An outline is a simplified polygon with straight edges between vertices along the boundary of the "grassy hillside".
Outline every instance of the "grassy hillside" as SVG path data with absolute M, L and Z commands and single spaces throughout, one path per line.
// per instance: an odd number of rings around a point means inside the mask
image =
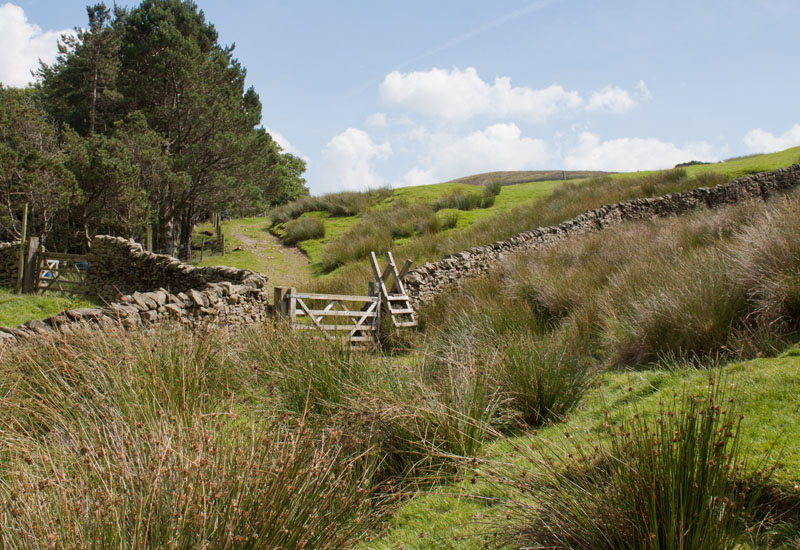
M 315 198 L 293 215 L 300 218 L 316 218 L 324 228 L 324 235 L 299 241 L 297 245 L 309 256 L 313 273 L 317 276 L 352 279 L 351 272 L 369 273 L 365 265 L 356 258 L 370 248 L 378 252 L 391 248 L 396 253 L 420 262 L 437 259 L 446 254 L 507 237 L 536 226 L 559 222 L 581 212 L 604 204 L 641 196 L 650 196 L 721 183 L 742 175 L 790 165 L 800 160 L 800 147 L 773 154 L 751 156 L 714 164 L 695 165 L 677 170 L 614 174 L 600 178 L 576 179 L 569 182 L 554 180 L 503 185 L 492 203 L 486 207 L 463 210 L 446 209 L 436 213 L 441 220 L 448 216 L 456 222 L 451 226 L 440 221 L 438 229 L 411 232 L 387 237 L 385 233 L 377 234 L 375 227 L 389 226 L 388 213 L 410 204 L 434 205 L 456 195 L 475 195 L 481 192 L 479 186 L 463 183 L 464 179 L 446 183 L 359 194 L 351 193 L 330 196 L 336 201 L 350 200 L 353 205 L 349 209 L 335 208 L 323 210 L 327 197 Z M 284 237 L 284 222 L 272 225 L 276 235 Z M 523 172 L 506 174 L 510 179 L 529 173 Z M 575 189 L 586 184 L 598 191 Z M 669 179 L 675 180 L 667 186 L 656 182 Z M 482 181 L 483 174 L 468 182 Z M 333 286 L 337 283 L 323 283 L 323 287 Z M 682 178 L 668 175 L 681 174 Z
M 267 274 L 269 286 L 301 286 L 308 281 L 310 274 L 307 258 L 297 249 L 284 246 L 280 241 L 269 232 L 269 221 L 264 218 L 257 217 L 230 220 L 222 222 L 226 252 L 224 257 L 215 249 L 216 245 L 212 224 L 208 222 L 198 225 L 193 242 L 193 264 L 200 266 L 214 266 L 221 265 L 256 271 Z M 206 248 L 201 262 L 200 253 L 205 238 Z
M 454 179 L 449 183 L 464 183 L 472 185 L 487 185 L 494 182 L 498 182 L 504 185 L 543 181 L 551 181 L 581 179 L 585 179 L 593 177 L 598 177 L 609 174 L 611 172 L 593 171 L 572 171 L 550 170 L 543 170 L 539 171 L 500 171 L 478 174 Z
M 579 548 L 693 548 L 795 548 L 800 540 L 800 435 L 797 393 L 800 388 L 800 229 L 798 194 L 777 200 L 625 225 L 576 239 L 559 248 L 513 257 L 489 278 L 474 280 L 421 311 L 421 330 L 404 341 L 391 340 L 395 354 L 357 353 L 335 343 L 291 332 L 282 321 L 236 330 L 220 327 L 193 332 L 180 327 L 70 335 L 0 350 L 0 544 L 5 548 L 112 547 L 349 548 Z M 536 219 L 560 216 L 593 200 L 721 179 L 670 171 L 661 175 L 567 186 L 537 202 Z M 226 227 L 253 241 L 265 231 L 261 220 Z

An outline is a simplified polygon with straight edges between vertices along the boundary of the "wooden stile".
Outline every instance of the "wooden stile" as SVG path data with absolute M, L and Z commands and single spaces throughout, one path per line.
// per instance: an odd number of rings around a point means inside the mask
M 333 341 L 338 335 L 344 337 L 354 349 L 367 349 L 377 343 L 383 308 L 387 311 L 395 328 L 417 327 L 416 316 L 402 282 L 413 262 L 407 260 L 399 273 L 391 253 L 386 252 L 387 267 L 381 272 L 375 254 L 371 251 L 370 258 L 375 280 L 370 286 L 369 295 L 365 296 L 307 293 L 298 293 L 295 288 L 275 287 L 273 304 L 276 314 L 289 321 L 294 330 L 319 332 L 322 337 Z

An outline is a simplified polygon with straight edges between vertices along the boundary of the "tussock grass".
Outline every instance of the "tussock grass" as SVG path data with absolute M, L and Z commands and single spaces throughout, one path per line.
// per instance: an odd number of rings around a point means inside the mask
M 364 219 L 345 233 L 325 246 L 320 263 L 323 271 L 331 271 L 336 268 L 368 257 L 370 250 L 380 254 L 389 250 L 393 245 L 395 239 L 436 233 L 442 229 L 452 227 L 457 223 L 457 216 L 438 216 L 432 208 L 422 203 L 401 203 L 390 208 L 371 211 L 362 215 Z
M 559 247 L 520 254 L 506 262 L 493 277 L 465 284 L 459 295 L 441 300 L 422 314 L 424 325 L 440 327 L 429 338 L 447 340 L 462 324 L 461 318 L 476 309 L 493 319 L 489 323 L 512 335 L 518 326 L 529 326 L 549 338 L 564 331 L 580 354 L 608 367 L 657 363 L 667 358 L 702 362 L 719 357 L 733 359 L 773 353 L 798 335 L 797 273 L 800 268 L 800 236 L 797 212 L 800 196 L 795 194 L 766 204 L 750 203 L 716 211 L 702 211 L 685 217 L 639 222 L 570 240 Z M 488 332 L 474 343 L 463 335 L 463 341 L 478 347 L 496 345 L 497 336 Z
M 328 212 L 332 216 L 337 217 L 352 216 L 366 211 L 380 200 L 392 195 L 391 189 L 379 189 L 362 192 L 344 192 L 328 194 L 317 197 L 305 197 L 274 208 L 269 211 L 268 216 L 272 221 L 273 226 L 285 223 L 293 219 L 299 218 L 303 213 L 318 211 Z
M 283 240 L 286 245 L 293 245 L 305 240 L 322 238 L 325 234 L 325 226 L 322 220 L 312 217 L 303 217 L 286 222 L 283 229 L 284 233 Z
M 635 409 L 611 430 L 607 441 L 591 449 L 568 443 L 557 446 L 534 445 L 534 452 L 524 452 L 523 471 L 505 472 L 502 478 L 514 488 L 517 499 L 510 506 L 501 531 L 504 538 L 516 547 L 639 549 L 673 548 L 704 549 L 734 548 L 749 538 L 748 530 L 757 528 L 762 518 L 755 515 L 760 489 L 770 477 L 770 470 L 747 464 L 742 452 L 741 418 L 733 399 L 729 399 L 712 376 L 705 395 L 676 394 L 672 402 L 663 405 L 655 418 L 643 416 Z
M 555 225 L 587 211 L 604 205 L 642 197 L 653 197 L 726 182 L 730 179 L 724 175 L 711 172 L 690 176 L 685 169 L 674 169 L 655 173 L 621 178 L 603 177 L 593 178 L 581 183 L 565 182 L 557 186 L 551 194 L 536 201 L 504 210 L 501 214 L 480 220 L 466 228 L 454 231 L 422 234 L 407 242 L 399 245 L 388 243 L 396 257 L 410 258 L 417 262 L 435 260 L 447 255 L 508 238 L 521 232 L 544 226 Z M 340 287 L 349 291 L 356 291 L 355 281 L 369 280 L 370 275 L 369 266 L 365 263 L 351 265 L 347 262 L 358 262 L 357 257 L 336 265 L 348 267 L 333 275 L 332 280 L 319 283 L 326 288 Z M 325 271 L 337 268 L 332 264 L 327 262 Z
M 4 548 L 94 547 L 248 548 L 283 547 L 345 548 L 368 528 L 373 466 L 366 455 L 353 455 L 342 435 L 307 424 L 303 415 L 282 419 L 273 408 L 262 409 L 272 398 L 257 391 L 259 372 L 236 357 L 235 339 L 223 330 L 194 334 L 172 327 L 154 335 L 126 332 L 95 333 L 3 350 L 0 378 L 0 500 L 5 504 L 0 514 L 0 539 Z M 261 403 L 261 411 L 247 403 L 252 400 Z
M 492 182 L 484 187 L 482 193 L 466 192 L 461 190 L 457 190 L 448 195 L 439 198 L 432 203 L 431 207 L 436 211 L 444 209 L 471 210 L 478 208 L 488 208 L 493 206 L 495 201 L 495 197 L 500 194 L 502 187 L 499 182 Z

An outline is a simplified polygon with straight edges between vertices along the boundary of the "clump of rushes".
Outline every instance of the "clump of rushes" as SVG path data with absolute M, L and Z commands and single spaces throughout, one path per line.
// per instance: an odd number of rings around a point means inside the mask
M 258 399 L 257 372 L 243 364 L 231 369 L 237 339 L 222 329 L 199 334 L 163 326 L 159 335 L 121 331 L 97 332 L 3 350 L 0 368 L 0 546 L 11 549 L 50 548 L 347 548 L 369 528 L 374 466 L 367 455 L 352 455 L 347 434 L 311 428 L 305 416 L 281 418 L 247 404 L 248 399 Z
M 379 254 L 391 249 L 393 238 L 390 229 L 382 226 L 370 224 L 356 226 L 359 231 L 351 230 L 325 246 L 320 261 L 322 271 L 328 272 L 346 264 L 367 257 L 371 250 Z
M 737 412 L 734 400 L 726 397 L 719 380 L 711 376 L 705 395 L 676 394 L 672 403 L 663 404 L 654 418 L 633 410 L 610 430 L 606 441 L 592 449 L 568 443 L 562 448 L 533 442 L 531 450 L 525 451 L 526 464 L 520 469 L 503 472 L 503 478 L 516 492 L 505 522 L 498 530 L 503 539 L 516 546 L 581 549 L 669 549 L 704 550 L 738 548 L 762 518 L 754 517 L 760 489 L 768 480 L 772 470 L 748 468 L 740 452 L 742 416 Z
M 282 239 L 285 244 L 292 245 L 305 240 L 323 238 L 325 235 L 325 226 L 322 220 L 314 217 L 305 216 L 298 219 L 287 222 L 284 226 L 284 235 Z
M 286 223 L 290 220 L 298 218 L 305 213 L 317 211 L 328 212 L 331 216 L 340 217 L 353 216 L 367 210 L 381 200 L 391 196 L 392 189 L 382 189 L 360 192 L 344 192 L 329 194 L 318 197 L 305 197 L 271 209 L 268 214 L 273 226 Z
M 536 333 L 528 329 L 512 329 L 503 334 L 501 340 L 501 352 L 496 371 L 502 393 L 508 397 L 508 405 L 526 425 L 535 426 L 563 417 L 580 399 L 588 388 L 594 373 L 590 357 L 574 337 L 565 331 Z

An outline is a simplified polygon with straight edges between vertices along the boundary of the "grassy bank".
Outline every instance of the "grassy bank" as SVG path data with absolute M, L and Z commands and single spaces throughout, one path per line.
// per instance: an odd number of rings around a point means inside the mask
M 99 303 L 82 297 L 65 294 L 49 293 L 41 295 L 17 295 L 14 289 L 0 287 L 0 326 L 14 327 L 33 319 L 42 319 L 56 315 L 64 310 L 82 307 L 95 307 Z

